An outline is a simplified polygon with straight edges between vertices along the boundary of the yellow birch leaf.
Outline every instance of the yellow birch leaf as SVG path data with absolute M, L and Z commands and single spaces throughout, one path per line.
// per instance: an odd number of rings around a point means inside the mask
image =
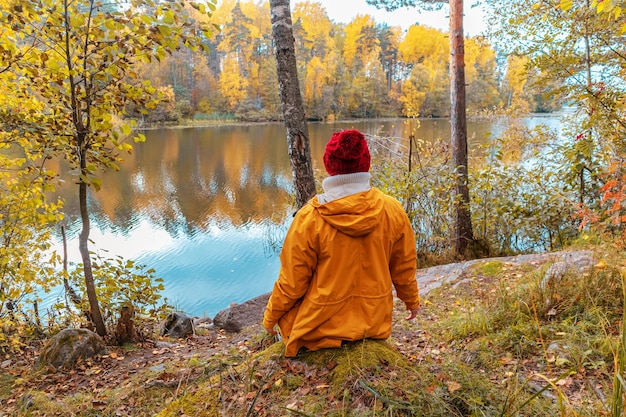
M 566 11 L 570 10 L 573 6 L 573 0 L 561 0 L 560 3 L 560 8 L 565 11 Z

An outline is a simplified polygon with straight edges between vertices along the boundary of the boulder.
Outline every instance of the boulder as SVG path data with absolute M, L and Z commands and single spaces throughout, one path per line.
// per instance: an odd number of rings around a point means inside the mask
M 271 293 L 266 293 L 241 304 L 231 303 L 230 307 L 217 313 L 212 322 L 216 328 L 222 329 L 228 332 L 238 332 L 245 328 L 262 322 L 265 309 Z
M 540 284 L 540 289 L 545 290 L 549 289 L 552 287 L 558 287 L 567 274 L 587 274 L 591 272 L 595 263 L 592 254 L 580 251 L 582 252 L 563 252 L 561 255 L 561 259 L 556 261 L 548 267 Z
M 161 323 L 160 330 L 160 336 L 168 336 L 174 338 L 183 338 L 193 334 L 194 332 L 194 326 L 193 319 L 182 312 L 173 312 L 168 314 L 164 321 Z
M 96 356 L 96 355 L 106 353 L 106 346 L 102 338 L 97 334 L 87 329 L 79 328 L 69 328 L 61 331 L 46 342 L 37 360 L 35 365 L 37 369 L 52 368 L 58 369 L 65 368 L 71 369 L 80 361 Z

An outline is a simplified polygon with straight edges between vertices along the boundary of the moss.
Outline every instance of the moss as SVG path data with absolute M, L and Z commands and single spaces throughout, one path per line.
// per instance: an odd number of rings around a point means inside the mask
M 495 276 L 501 273 L 503 269 L 503 263 L 499 261 L 487 261 L 477 265 L 476 272 L 486 276 L 491 277 Z
M 67 405 L 62 401 L 57 401 L 51 398 L 44 392 L 33 390 L 22 395 L 18 401 L 17 415 L 67 415 Z
M 312 352 L 307 354 L 313 362 L 325 361 L 324 365 L 329 362 L 326 359 L 334 360 L 337 364 L 332 373 L 332 385 L 333 389 L 336 394 L 342 389 L 345 382 L 350 376 L 354 376 L 366 370 L 370 372 L 379 369 L 380 364 L 405 368 L 409 366 L 407 359 L 400 353 L 389 345 L 386 341 L 378 340 L 364 340 L 356 342 L 349 343 L 338 349 L 329 349 L 318 352 Z M 307 357 L 302 359 L 307 361 Z
M 301 363 L 311 372 L 317 371 L 327 375 L 332 395 L 349 403 L 353 395 L 349 388 L 357 388 L 371 396 L 364 387 L 374 380 L 378 381 L 391 378 L 399 378 L 398 372 L 413 372 L 407 359 L 387 342 L 379 340 L 366 340 L 347 344 L 338 349 L 326 349 L 302 354 L 293 360 L 284 357 L 284 343 L 276 343 L 254 356 L 251 361 L 234 368 L 233 375 L 244 375 L 269 369 L 290 368 L 284 363 L 295 364 Z M 162 417 L 178 416 L 182 412 L 187 415 L 202 416 L 217 415 L 223 405 L 219 397 L 224 393 L 224 383 L 219 374 L 213 376 L 208 382 L 200 386 L 197 391 L 183 396 L 174 401 L 157 416 Z M 307 376 L 290 371 L 276 372 L 268 372 L 260 382 L 270 389 L 273 400 L 277 407 L 293 400 L 292 396 L 297 395 L 297 390 L 307 380 Z M 319 402 L 307 397 L 309 411 L 319 406 Z M 239 390 L 243 389 L 239 383 Z M 389 369 L 395 370 L 389 373 Z
M 7 398 L 11 393 L 12 387 L 16 380 L 15 376 L 8 374 L 0 374 L 0 399 Z
M 154 417 L 177 417 L 183 415 L 194 416 L 199 417 L 220 415 L 219 411 L 221 407 L 219 391 L 210 383 L 201 386 L 196 392 L 184 395 L 173 401 L 162 411 Z M 216 379 L 219 383 L 219 378 Z

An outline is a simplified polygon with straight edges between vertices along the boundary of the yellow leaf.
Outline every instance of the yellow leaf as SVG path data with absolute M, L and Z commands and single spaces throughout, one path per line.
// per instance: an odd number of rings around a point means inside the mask
M 102 182 L 100 179 L 96 178 L 93 178 L 90 183 L 94 188 L 97 192 L 98 191 L 101 189 Z
M 114 64 L 113 64 L 108 67 L 108 71 L 112 76 L 117 77 L 117 76 L 119 72 L 119 68 Z
M 595 268 L 600 269 L 602 270 L 607 268 L 607 265 L 606 261 L 602 260 L 600 260 L 595 266 Z
M 560 8 L 565 11 L 566 11 L 570 10 L 573 6 L 573 0 L 561 0 L 560 3 Z
M 282 385 L 282 379 L 279 378 L 279 379 L 275 381 L 274 385 L 277 386 L 277 387 Z

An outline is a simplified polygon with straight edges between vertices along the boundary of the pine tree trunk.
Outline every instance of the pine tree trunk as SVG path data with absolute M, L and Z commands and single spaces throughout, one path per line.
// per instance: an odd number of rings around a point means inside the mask
M 316 192 L 310 152 L 309 138 L 304 109 L 298 78 L 295 51 L 295 40 L 293 34 L 289 0 L 270 0 L 272 29 L 276 52 L 276 63 L 280 97 L 287 134 L 288 148 L 295 188 L 296 202 L 298 208 L 305 204 Z
M 463 12 L 463 0 L 450 0 L 450 65 L 451 87 L 451 125 L 452 159 L 457 171 L 455 188 L 456 194 L 456 209 L 453 241 L 456 255 L 460 257 L 465 257 L 468 247 L 474 240 L 473 235 L 470 208 L 470 203 L 468 181 L 468 159 L 465 80 L 464 57 Z

